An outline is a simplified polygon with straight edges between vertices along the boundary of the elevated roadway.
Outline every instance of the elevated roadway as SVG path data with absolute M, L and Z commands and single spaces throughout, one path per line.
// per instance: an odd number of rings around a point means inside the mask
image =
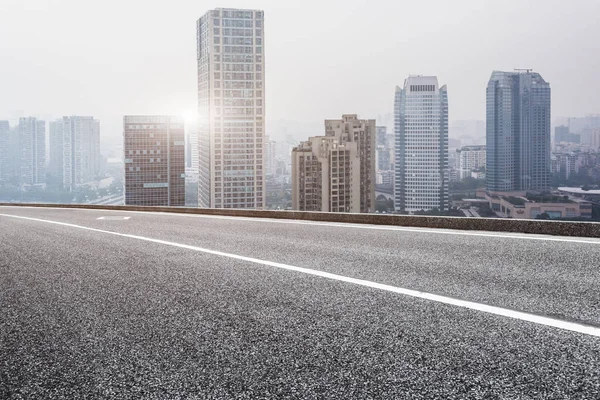
M 590 238 L 276 219 L 104 210 L 14 207 L 0 207 L 0 398 L 195 398 L 199 399 L 260 398 L 423 398 L 600 398 L 600 238 Z

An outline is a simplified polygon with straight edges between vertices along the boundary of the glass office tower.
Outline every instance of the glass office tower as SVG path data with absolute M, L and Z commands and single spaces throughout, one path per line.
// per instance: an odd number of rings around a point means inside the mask
M 496 192 L 525 191 L 548 191 L 550 184 L 551 160 L 551 93 L 549 84 L 539 74 L 528 70 L 527 72 L 507 72 L 493 71 L 487 87 L 487 124 L 486 129 L 487 143 L 486 182 L 488 190 Z

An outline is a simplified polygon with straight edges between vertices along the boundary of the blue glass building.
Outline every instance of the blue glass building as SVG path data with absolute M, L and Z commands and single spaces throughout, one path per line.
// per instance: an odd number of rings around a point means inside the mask
M 549 190 L 551 166 L 551 93 L 549 84 L 538 73 L 527 71 L 526 73 L 493 71 L 487 87 L 486 132 L 487 141 L 486 184 L 489 191 L 499 192 L 520 191 L 531 191 L 540 192 Z

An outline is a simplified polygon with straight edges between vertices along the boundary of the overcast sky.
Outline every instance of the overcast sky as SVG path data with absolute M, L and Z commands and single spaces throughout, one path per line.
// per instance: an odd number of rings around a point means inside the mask
M 394 88 L 410 74 L 437 75 L 441 84 L 448 84 L 451 120 L 485 119 L 485 86 L 493 69 L 534 68 L 552 85 L 553 116 L 577 116 L 600 112 L 600 47 L 599 0 L 433 0 L 429 1 L 379 0 L 302 0 L 211 1 L 206 0 L 0 0 L 0 119 L 15 117 L 20 114 L 44 117 L 66 115 L 92 115 L 101 119 L 104 134 L 119 137 L 122 114 L 180 114 L 196 109 L 196 81 L 195 22 L 206 10 L 218 7 L 256 8 L 265 10 L 267 120 L 294 120 L 320 124 L 323 119 L 339 117 L 343 113 L 357 113 L 365 119 L 392 112 Z

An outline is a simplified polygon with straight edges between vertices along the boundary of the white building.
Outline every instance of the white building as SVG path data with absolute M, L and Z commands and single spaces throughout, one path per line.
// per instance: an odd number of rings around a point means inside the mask
M 100 148 L 100 122 L 92 117 L 76 116 L 70 116 L 49 123 L 50 141 L 50 153 L 49 174 L 61 182 L 64 188 L 71 190 L 78 185 L 93 181 L 99 175 L 101 159 Z
M 265 119 L 263 21 L 263 10 L 215 9 L 208 12 L 197 21 L 198 96 L 199 112 L 199 183 L 198 194 L 200 207 L 227 208 L 263 208 L 265 204 L 265 176 L 263 166 Z
M 269 140 L 268 135 L 265 139 L 265 171 L 266 175 L 276 175 L 277 169 L 277 141 Z
M 395 100 L 395 183 L 394 187 L 395 209 L 399 211 L 411 212 L 435 209 L 446 211 L 449 207 L 448 188 L 449 184 L 448 167 L 448 100 L 446 86 L 439 87 L 437 78 L 433 76 L 410 76 L 405 82 L 403 88 L 396 87 Z
M 46 163 L 45 148 L 46 141 L 45 134 L 45 121 L 40 121 L 33 117 L 27 117 L 25 118 L 20 118 L 18 127 L 20 156 L 19 162 L 20 172 L 20 183 L 27 185 L 33 185 L 44 184 L 46 179 L 45 172 Z
M 10 153 L 10 126 L 8 121 L 0 121 L 0 182 L 8 182 L 11 176 Z
M 477 146 L 464 146 L 457 151 L 459 162 L 459 169 L 460 179 L 464 179 L 468 177 L 481 176 L 481 169 L 486 167 L 486 145 L 479 145 Z

